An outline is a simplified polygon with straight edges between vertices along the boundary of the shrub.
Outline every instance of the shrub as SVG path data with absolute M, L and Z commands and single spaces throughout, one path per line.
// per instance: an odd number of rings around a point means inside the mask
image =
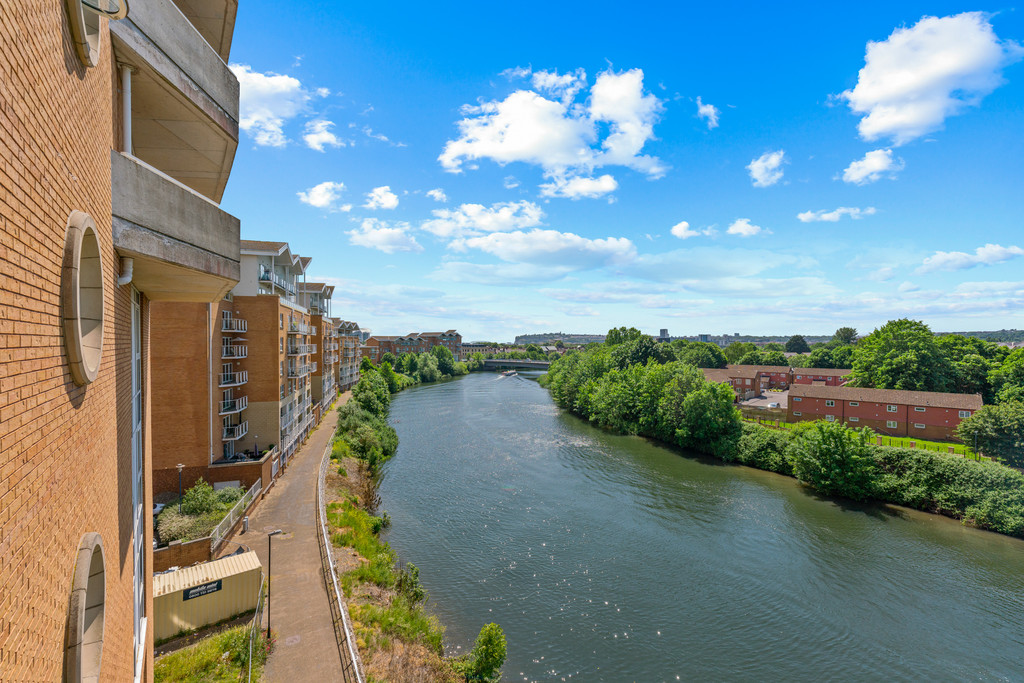
M 825 494 L 843 496 L 856 500 L 863 500 L 875 494 L 873 480 L 875 473 L 875 463 L 871 453 L 873 433 L 870 429 L 853 430 L 840 423 L 818 421 L 799 425 L 786 453 L 793 466 L 793 473 L 798 479 Z
M 243 488 L 239 487 L 228 487 L 215 491 L 215 497 L 219 507 L 229 509 L 242 498 L 245 492 Z
M 726 460 L 734 459 L 742 464 L 764 470 L 776 472 L 792 476 L 793 472 L 792 464 L 786 457 L 786 453 L 791 437 L 787 431 L 775 430 L 745 422 L 742 426 L 742 434 L 732 454 L 735 457 L 722 457 Z
M 464 676 L 467 681 L 499 681 L 501 677 L 500 669 L 506 659 L 507 651 L 507 643 L 500 625 L 490 622 L 481 629 L 473 649 L 469 655 L 454 662 L 456 670 Z
M 200 478 L 195 485 L 186 491 L 183 497 L 181 507 L 183 513 L 190 515 L 201 515 L 213 511 L 218 507 L 218 503 L 216 494 L 211 486 L 201 478 Z

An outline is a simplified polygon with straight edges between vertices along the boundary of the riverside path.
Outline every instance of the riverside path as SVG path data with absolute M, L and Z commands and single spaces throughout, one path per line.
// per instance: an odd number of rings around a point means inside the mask
M 281 528 L 283 533 L 272 538 L 271 594 L 269 619 L 276 645 L 266 664 L 265 675 L 267 681 L 342 681 L 342 668 L 333 625 L 328 593 L 325 587 L 317 534 L 316 494 L 321 457 L 336 427 L 336 408 L 346 403 L 351 393 L 345 392 L 289 462 L 288 468 L 250 517 L 248 533 L 233 539 L 256 551 L 263 566 L 268 567 L 268 532 Z

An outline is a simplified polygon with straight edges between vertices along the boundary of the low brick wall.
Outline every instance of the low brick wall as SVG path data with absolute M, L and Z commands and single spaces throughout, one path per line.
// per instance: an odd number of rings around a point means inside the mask
M 182 567 L 190 566 L 198 562 L 209 561 L 212 557 L 210 536 L 189 542 L 173 541 L 166 546 L 153 551 L 153 572 L 161 572 L 175 566 Z

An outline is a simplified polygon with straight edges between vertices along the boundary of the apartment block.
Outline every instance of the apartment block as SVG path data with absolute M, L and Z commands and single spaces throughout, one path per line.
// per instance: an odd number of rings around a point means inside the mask
M 843 384 L 847 381 L 852 370 L 848 369 L 804 368 L 792 368 L 791 372 L 792 376 L 791 384 L 819 384 L 827 386 L 839 386 Z
M 314 420 L 317 424 L 321 417 L 335 401 L 338 395 L 339 357 L 340 347 L 336 322 L 330 316 L 330 302 L 335 287 L 325 283 L 305 282 L 299 285 L 300 299 L 310 313 L 311 325 L 316 329 L 317 333 L 311 358 L 315 368 L 311 375 L 312 397 Z
M 152 681 L 152 501 L 153 405 L 167 398 L 153 393 L 153 305 L 171 301 L 205 305 L 220 300 L 239 279 L 239 222 L 217 206 L 229 177 L 238 137 L 238 83 L 226 64 L 237 6 L 233 0 L 209 0 L 198 13 L 188 1 L 148 0 L 128 5 L 121 0 L 100 3 L 27 1 L 0 4 L 0 169 L 0 361 L 0 677 L 5 680 Z
M 734 390 L 738 399 L 744 400 L 774 389 L 785 390 L 796 384 L 809 385 L 840 386 L 847 382 L 851 369 L 801 368 L 793 368 L 782 366 L 730 365 L 723 369 L 704 369 L 704 375 L 710 381 L 728 383 Z
M 955 430 L 961 421 L 981 408 L 983 404 L 981 395 L 875 389 L 819 385 L 793 385 L 789 391 L 788 421 L 821 420 L 842 422 L 851 427 L 869 427 L 880 434 L 943 441 L 953 440 Z
M 351 389 L 359 381 L 359 371 L 362 355 L 360 349 L 363 342 L 362 331 L 356 322 L 336 320 L 340 356 L 339 360 L 337 381 L 339 390 L 343 392 Z
M 396 356 L 407 353 L 418 353 L 429 352 L 434 346 L 444 346 L 451 351 L 456 361 L 462 361 L 462 337 L 456 330 L 449 330 L 445 332 L 434 332 L 412 333 L 402 336 L 387 336 L 375 335 L 368 338 L 360 349 L 363 357 L 368 357 L 375 365 L 383 355 L 389 352 Z

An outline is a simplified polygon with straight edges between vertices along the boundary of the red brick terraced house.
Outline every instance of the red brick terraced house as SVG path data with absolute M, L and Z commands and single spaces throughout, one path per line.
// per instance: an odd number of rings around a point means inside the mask
M 766 393 L 769 389 L 786 389 L 790 386 L 791 370 L 788 366 L 728 365 L 729 381 L 740 400 Z
M 954 432 L 961 421 L 981 408 L 983 404 L 980 394 L 963 394 L 859 388 L 843 386 L 808 385 L 793 385 L 789 390 L 788 421 L 822 420 L 841 422 L 852 428 L 869 427 L 878 433 L 889 436 L 917 438 L 936 441 L 955 441 Z
M 792 368 L 791 372 L 792 376 L 791 384 L 822 384 L 826 386 L 839 386 L 843 384 L 847 381 L 852 370 L 848 369 L 804 368 Z
M 375 335 L 368 338 L 361 350 L 363 357 L 368 357 L 375 365 L 385 353 L 389 352 L 396 356 L 407 353 L 418 353 L 429 352 L 434 346 L 443 346 L 449 349 L 457 362 L 462 360 L 462 337 L 456 330 L 449 330 L 445 332 L 412 333 L 402 336 L 393 336 Z

